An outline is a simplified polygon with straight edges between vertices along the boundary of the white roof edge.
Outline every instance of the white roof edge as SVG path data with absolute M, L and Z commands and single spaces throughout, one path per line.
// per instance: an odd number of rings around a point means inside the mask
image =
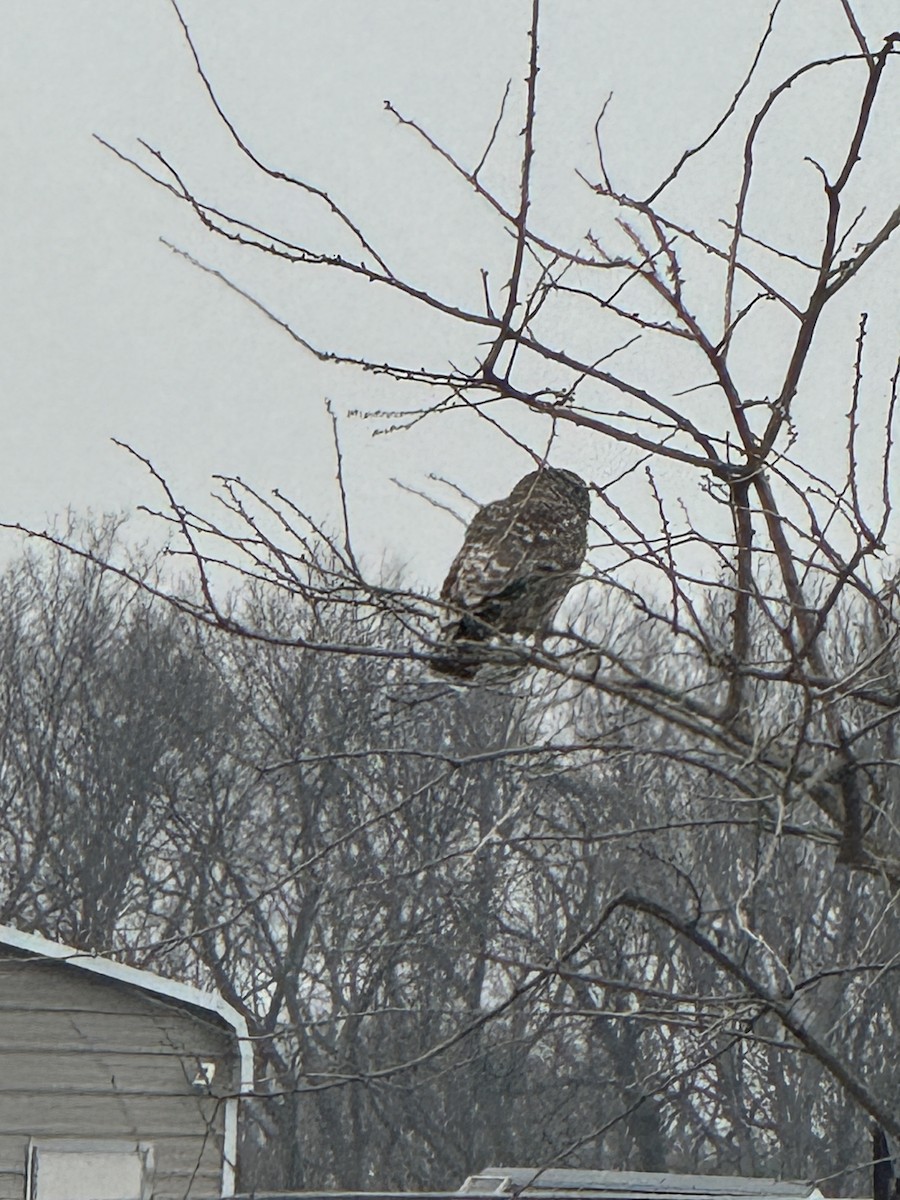
M 174 999 L 214 1013 L 243 1036 L 247 1035 L 246 1019 L 218 994 L 157 975 L 149 971 L 129 966 L 87 951 L 83 951 L 32 933 L 25 933 L 6 925 L 0 925 L 0 945 L 22 950 L 42 957 L 56 959 L 83 970 L 128 984 L 149 992 Z
M 234 1031 L 238 1045 L 240 1068 L 239 1096 L 252 1093 L 254 1080 L 253 1056 L 246 1019 L 219 994 L 166 978 L 149 971 L 129 966 L 87 951 L 83 951 L 33 933 L 25 933 L 11 926 L 0 924 L 0 947 L 6 946 L 48 959 L 52 959 L 99 976 L 135 987 L 149 993 L 184 1003 L 216 1015 Z M 222 1194 L 229 1195 L 233 1192 L 237 1136 L 237 1096 L 226 1100 L 225 1159 Z

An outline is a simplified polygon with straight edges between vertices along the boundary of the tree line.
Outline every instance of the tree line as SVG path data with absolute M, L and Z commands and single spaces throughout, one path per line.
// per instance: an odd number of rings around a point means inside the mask
M 788 697 L 775 685 L 758 699 L 758 761 L 742 763 L 648 712 L 641 724 L 611 696 L 529 677 L 518 686 L 449 688 L 426 678 L 419 663 L 337 655 L 239 639 L 205 627 L 94 565 L 59 552 L 16 559 L 0 581 L 0 793 L 3 921 L 219 991 L 248 1018 L 256 1061 L 256 1091 L 243 1104 L 243 1187 L 446 1188 L 490 1162 L 816 1177 L 837 1194 L 866 1187 L 866 1114 L 829 1054 L 883 1106 L 895 1102 L 891 1054 L 898 1023 L 890 880 L 839 863 L 839 836 L 823 827 L 812 799 L 781 812 L 767 788 L 764 743 L 791 722 Z M 283 635 L 405 645 L 403 625 L 353 604 L 327 615 L 248 588 L 235 609 Z M 663 652 L 653 625 L 612 595 L 602 616 L 604 633 L 635 663 Z M 891 724 L 872 730 L 866 756 L 884 798 L 872 821 L 891 840 Z M 849 610 L 838 655 L 852 659 L 872 633 L 870 614 Z M 682 656 L 678 670 L 703 689 L 702 672 Z M 110 526 L 90 536 L 109 550 Z

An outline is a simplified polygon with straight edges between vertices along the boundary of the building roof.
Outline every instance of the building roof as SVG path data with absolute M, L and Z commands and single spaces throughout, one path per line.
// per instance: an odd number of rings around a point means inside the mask
M 210 992 L 99 956 L 88 951 L 83 951 L 32 933 L 25 933 L 7 925 L 0 925 L 0 949 L 6 947 L 139 989 L 146 993 L 214 1017 L 234 1035 L 240 1062 L 240 1096 L 252 1092 L 254 1073 L 252 1050 L 245 1017 L 230 1005 L 218 993 Z M 237 1140 L 237 1097 L 228 1097 L 226 1101 L 223 1182 L 223 1195 L 233 1193 Z
M 5 946 L 47 959 L 51 959 L 87 972 L 130 985 L 150 993 L 168 998 L 218 1016 L 222 1022 L 243 1037 L 247 1037 L 246 1020 L 218 994 L 157 975 L 149 971 L 128 966 L 88 951 L 79 950 L 33 933 L 25 933 L 6 925 L 0 925 L 0 947 Z
M 487 1167 L 466 1180 L 460 1192 L 472 1195 L 524 1195 L 530 1197 L 555 1197 L 577 1200 L 697 1200 L 821 1200 L 821 1193 L 813 1184 L 806 1182 L 788 1182 L 772 1179 L 688 1174 L 528 1168 Z
M 494 1197 L 521 1196 L 545 1200 L 727 1200 L 823 1200 L 821 1192 L 812 1183 L 710 1175 L 687 1175 L 660 1173 L 528 1168 L 486 1167 L 476 1175 L 468 1177 L 459 1190 L 451 1192 L 349 1192 L 323 1191 L 252 1193 L 256 1200 L 460 1200 L 461 1196 L 473 1200 L 490 1200 Z

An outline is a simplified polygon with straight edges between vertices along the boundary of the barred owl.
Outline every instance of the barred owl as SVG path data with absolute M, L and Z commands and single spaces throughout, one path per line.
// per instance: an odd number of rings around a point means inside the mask
M 586 552 L 590 498 L 586 483 L 570 470 L 547 468 L 528 474 L 517 483 L 508 497 L 489 503 L 479 510 L 469 525 L 462 548 L 453 561 L 441 592 L 441 599 L 454 614 L 441 630 L 448 651 L 432 660 L 432 670 L 469 680 L 492 655 L 484 645 L 497 635 L 541 635 L 575 581 Z

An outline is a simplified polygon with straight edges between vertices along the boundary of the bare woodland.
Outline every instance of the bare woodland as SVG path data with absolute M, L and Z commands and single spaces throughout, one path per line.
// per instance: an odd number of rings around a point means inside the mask
M 649 194 L 629 195 L 605 152 L 604 112 L 597 117 L 593 227 L 565 245 L 545 231 L 535 176 L 543 142 L 540 3 L 532 0 L 525 71 L 486 119 L 481 158 L 459 159 L 434 131 L 390 103 L 386 114 L 493 215 L 509 250 L 503 275 L 470 264 L 484 290 L 474 306 L 397 271 L 352 204 L 260 158 L 220 99 L 188 24 L 176 10 L 199 83 L 244 157 L 287 190 L 315 194 L 339 221 L 354 253 L 287 240 L 192 190 L 190 166 L 153 147 L 113 151 L 191 211 L 210 234 L 210 285 L 240 288 L 214 266 L 217 237 L 287 269 L 327 271 L 374 297 L 398 295 L 468 339 L 468 360 L 360 359 L 338 345 L 316 346 L 257 295 L 246 297 L 306 353 L 395 384 L 397 410 L 374 415 L 396 428 L 461 410 L 520 441 L 524 471 L 558 458 L 557 445 L 614 444 L 623 466 L 614 478 L 593 478 L 589 560 L 549 639 L 504 647 L 522 666 L 515 681 L 450 688 L 427 673 L 442 610 L 411 578 L 385 578 L 356 551 L 351 526 L 329 531 L 306 502 L 233 478 L 222 479 L 216 511 L 190 512 L 150 462 L 152 507 L 171 538 L 166 558 L 142 564 L 129 559 L 111 527 L 42 533 L 2 580 L 0 778 L 5 885 L 0 918 L 219 989 L 249 1020 L 259 1076 L 245 1107 L 243 1186 L 447 1188 L 488 1162 L 814 1177 L 829 1194 L 868 1192 L 871 1122 L 900 1139 L 900 1100 L 893 1062 L 899 1029 L 898 606 L 892 559 L 892 431 L 898 383 L 895 292 L 872 283 L 882 261 L 896 263 L 900 186 L 874 188 L 872 165 L 894 160 L 899 34 L 873 28 L 844 0 L 847 51 L 825 59 L 800 58 L 774 83 L 764 74 L 782 4 L 761 15 L 759 44 L 732 48 L 740 85 L 703 140 L 671 155 Z M 684 215 L 721 144 L 736 165 L 730 207 L 708 220 Z M 832 80 L 841 120 L 777 141 L 807 85 Z M 786 245 L 782 208 L 800 178 L 812 197 Z M 516 177 L 488 186 L 490 157 L 511 142 L 519 151 Z M 341 496 L 357 484 L 341 469 L 339 421 L 335 426 Z

